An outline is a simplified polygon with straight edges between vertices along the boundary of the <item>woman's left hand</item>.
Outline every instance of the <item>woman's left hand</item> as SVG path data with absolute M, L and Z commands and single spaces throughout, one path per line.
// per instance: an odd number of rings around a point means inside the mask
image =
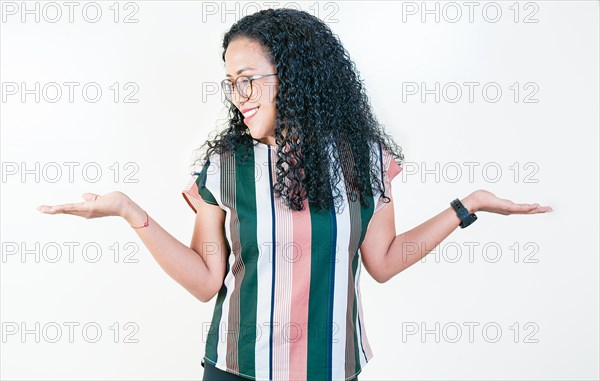
M 530 204 L 526 203 L 515 203 L 511 200 L 499 198 L 492 193 L 482 189 L 480 189 L 472 193 L 474 199 L 476 200 L 477 207 L 477 211 L 483 211 L 505 215 L 516 214 L 533 214 L 551 212 L 553 209 L 549 206 L 541 206 L 537 203 Z

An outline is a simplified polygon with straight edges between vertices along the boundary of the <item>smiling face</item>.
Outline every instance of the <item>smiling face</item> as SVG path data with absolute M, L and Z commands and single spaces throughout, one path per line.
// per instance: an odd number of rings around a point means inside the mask
M 276 146 L 274 133 L 275 129 L 276 105 L 275 101 L 278 87 L 278 76 L 268 76 L 252 81 L 252 94 L 249 99 L 241 97 L 236 88 L 232 93 L 232 102 L 244 116 L 244 122 L 253 138 L 265 144 Z M 238 77 L 271 74 L 277 72 L 276 68 L 269 60 L 261 44 L 255 41 L 242 37 L 237 37 L 230 42 L 225 53 L 225 66 L 226 78 L 235 83 Z

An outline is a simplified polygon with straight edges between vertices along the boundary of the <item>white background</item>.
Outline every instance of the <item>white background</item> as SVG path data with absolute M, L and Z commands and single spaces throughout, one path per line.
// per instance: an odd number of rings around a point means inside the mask
M 306 2 L 301 8 L 321 17 L 338 34 L 361 73 L 377 117 L 403 148 L 406 170 L 393 181 L 397 234 L 407 231 L 449 207 L 450 201 L 481 188 L 517 202 L 535 202 L 555 208 L 549 214 L 504 216 L 481 212 L 475 225 L 454 231 L 435 252 L 382 285 L 377 283 L 363 270 L 361 282 L 367 332 L 374 354 L 358 379 L 599 379 L 598 125 L 599 7 L 596 1 L 557 1 L 476 3 L 471 23 L 467 5 L 427 2 L 428 9 L 439 6 L 439 23 L 431 13 L 421 20 L 423 3 L 389 2 Z M 117 4 L 119 22 L 114 22 L 114 2 L 99 2 L 103 16 L 95 23 L 84 20 L 80 2 L 70 23 L 67 6 L 58 1 L 63 17 L 53 24 L 56 7 L 38 2 L 40 22 L 31 14 L 22 22 L 22 3 L 2 4 L 1 45 L 1 159 L 2 163 L 1 222 L 2 259 L 1 266 L 1 379 L 202 379 L 205 330 L 217 298 L 202 304 L 164 273 L 127 223 L 118 217 L 87 220 L 75 216 L 40 214 L 36 205 L 80 202 L 82 192 L 106 193 L 117 189 L 126 193 L 177 239 L 189 245 L 195 216 L 181 196 L 194 152 L 216 126 L 224 107 L 219 94 L 205 94 L 224 77 L 221 46 L 223 33 L 238 19 L 258 9 L 242 3 L 222 3 L 141 1 Z M 423 102 L 418 94 L 403 99 L 403 82 L 427 85 L 478 82 L 472 103 L 465 92 L 457 102 L 442 96 L 438 103 L 431 94 Z M 36 84 L 79 82 L 72 104 L 66 93 L 56 102 L 10 93 L 10 82 L 33 89 Z M 137 263 L 113 263 L 113 244 L 126 254 L 128 241 L 138 246 Z M 98 83 L 104 93 L 96 104 L 81 98 L 81 87 L 90 82 Z M 101 248 L 102 258 L 94 264 L 82 259 L 82 247 L 88 243 Z M 103 329 L 98 343 L 87 342 L 80 329 L 89 322 Z M 103 171 L 97 183 L 83 177 L 82 166 L 95 162 Z M 439 322 L 439 343 L 432 334 L 403 336 L 408 325 L 433 330 Z M 482 87 L 489 82 L 503 89 L 497 103 L 482 97 Z M 138 103 L 123 103 L 126 82 L 136 83 Z M 58 246 L 63 254 L 58 263 L 35 259 L 35 253 L 54 256 Z M 537 86 L 533 104 L 522 101 L 529 81 Z M 123 342 L 134 329 L 123 327 L 127 322 L 135 323 L 137 344 Z M 115 104 L 110 86 L 118 81 L 122 97 Z M 34 331 L 39 322 L 39 343 L 33 333 L 21 337 L 21 327 Z M 66 162 L 79 163 L 70 182 Z M 62 335 L 52 344 L 55 323 L 63 328 Z M 134 11 L 138 23 L 123 23 L 124 17 Z M 65 322 L 76 322 L 72 343 Z M 49 181 L 56 176 L 54 162 L 64 171 L 57 182 Z M 523 256 L 534 251 L 536 263 L 525 263 Z M 515 81 L 521 88 L 519 101 L 513 101 Z M 465 162 L 477 163 L 471 180 Z M 69 241 L 75 245 L 73 261 L 68 258 Z M 477 324 L 469 342 L 468 321 Z M 133 183 L 123 180 L 134 168 Z M 494 343 L 495 326 L 503 331 Z M 498 21 L 492 22 L 498 7 L 502 12 Z M 116 180 L 111 165 L 121 168 Z M 422 165 L 431 172 L 421 179 Z M 494 167 L 503 170 L 497 182 Z M 458 8 L 463 15 L 453 23 Z M 486 178 L 481 169 L 491 165 Z M 463 328 L 457 340 L 455 326 Z M 481 329 L 491 323 L 486 336 Z

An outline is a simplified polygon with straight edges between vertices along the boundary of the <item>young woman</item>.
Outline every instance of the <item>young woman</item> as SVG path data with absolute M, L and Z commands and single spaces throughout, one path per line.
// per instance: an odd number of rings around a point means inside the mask
M 376 121 L 355 66 L 335 34 L 323 22 L 308 13 L 290 9 L 268 9 L 242 18 L 223 37 L 223 54 L 226 76 L 221 85 L 230 106 L 228 127 L 201 147 L 208 148 L 182 194 L 197 216 L 190 248 L 171 236 L 138 205 L 120 191 L 101 196 L 85 192 L 83 203 L 38 207 L 42 213 L 66 213 L 89 218 L 120 215 L 130 223 L 164 271 L 204 303 L 217 296 L 203 360 L 204 379 L 327 380 L 357 380 L 357 376 L 373 355 L 367 337 L 359 284 L 362 265 L 377 282 L 385 282 L 426 255 L 459 226 L 465 227 L 475 219 L 475 212 L 534 214 L 551 211 L 550 207 L 533 204 L 517 204 L 479 189 L 410 231 L 396 235 L 391 181 L 402 169 L 403 154 Z M 402 246 L 409 242 L 419 243 L 420 253 L 403 259 Z

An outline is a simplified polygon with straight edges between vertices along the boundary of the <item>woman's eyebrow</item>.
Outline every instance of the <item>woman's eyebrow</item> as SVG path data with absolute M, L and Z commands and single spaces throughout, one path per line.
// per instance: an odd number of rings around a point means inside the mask
M 247 67 L 243 68 L 237 71 L 236 75 L 238 75 L 242 72 L 246 70 L 254 69 L 256 68 L 250 67 Z M 227 77 L 231 77 L 231 75 L 229 74 L 226 75 Z

